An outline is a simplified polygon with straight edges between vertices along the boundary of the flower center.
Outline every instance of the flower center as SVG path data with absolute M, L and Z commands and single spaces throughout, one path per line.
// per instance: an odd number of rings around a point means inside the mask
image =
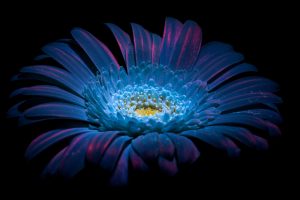
M 179 108 L 181 108 L 182 100 L 182 96 L 174 92 L 171 92 L 162 88 L 145 85 L 137 86 L 132 86 L 130 85 L 119 91 L 112 96 L 112 107 L 114 107 L 116 111 L 124 115 L 137 118 L 153 118 L 157 120 L 161 119 L 163 115 L 168 115 L 168 119 L 174 117 L 177 115 L 182 114 L 183 110 Z

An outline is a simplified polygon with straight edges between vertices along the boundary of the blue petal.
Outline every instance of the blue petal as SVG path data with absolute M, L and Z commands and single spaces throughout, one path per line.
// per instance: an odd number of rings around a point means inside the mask
M 49 175 L 53 175 L 57 173 L 58 170 L 64 155 L 68 147 L 66 147 L 63 149 L 58 153 L 54 156 L 48 164 L 43 171 L 42 175 L 45 176 L 49 174 Z
M 181 164 L 186 164 L 190 163 L 190 164 L 196 161 L 200 155 L 200 153 L 191 140 L 183 136 L 172 133 L 165 133 L 173 142 L 175 146 L 177 158 L 178 163 Z
M 109 146 L 120 133 L 121 132 L 115 131 L 109 131 L 105 132 L 98 132 L 98 136 L 97 134 L 90 142 L 88 146 L 86 154 L 87 154 L 87 160 L 92 163 L 94 164 L 98 164 L 105 151 L 106 151 Z
M 68 47 L 68 45 L 61 43 L 52 43 L 43 47 L 43 51 L 49 55 L 58 62 L 64 67 L 71 73 L 78 78 L 78 79 L 82 84 L 87 82 L 91 80 L 94 76 L 92 72 L 90 70 L 78 56 Z
M 131 149 L 131 145 L 130 145 L 126 147 L 122 153 L 122 154 L 118 162 L 115 170 L 110 179 L 110 184 L 114 186 L 119 186 L 126 185 L 128 182 L 128 170 L 129 154 Z
M 162 41 L 161 37 L 155 34 L 151 34 L 152 38 L 152 62 L 153 64 L 157 64 L 159 63 L 160 55 L 161 39 Z
M 228 114 L 220 115 L 219 117 L 212 121 L 207 124 L 211 125 L 234 124 L 246 125 L 258 128 L 264 130 L 268 131 L 269 129 L 268 125 L 271 125 L 268 123 L 266 123 L 266 121 L 255 116 L 244 113 L 232 113 Z M 270 135 L 275 134 L 271 132 Z M 273 129 L 269 130 L 272 131 L 272 130 Z
M 131 137 L 127 136 L 121 136 L 119 137 L 118 137 L 113 141 L 105 152 L 102 159 L 101 158 L 100 166 L 104 169 L 110 171 L 112 171 L 114 168 L 119 158 L 119 157 L 123 150 L 131 139 Z
M 229 139 L 220 134 L 216 133 L 216 132 L 214 129 L 214 127 L 206 127 L 206 128 L 195 130 L 191 130 L 182 132 L 181 135 L 188 136 L 186 137 L 191 137 L 199 139 L 217 148 L 224 150 L 226 150 L 229 156 L 233 156 L 234 157 L 239 155 L 240 151 L 236 144 Z
M 220 99 L 221 102 L 219 107 L 217 108 L 221 111 L 227 111 L 245 106 L 257 104 L 264 104 L 266 105 L 271 104 L 275 104 L 280 103 L 282 102 L 281 98 L 271 93 L 267 92 L 253 92 L 253 93 L 237 95 L 235 96 L 228 97 L 224 99 Z
M 90 33 L 84 30 L 79 28 L 76 28 L 71 31 L 71 33 L 75 40 L 76 40 L 96 66 L 97 67 L 99 71 L 104 71 L 103 70 L 111 67 L 112 65 L 112 68 L 117 69 L 119 68 L 119 65 L 113 55 L 107 47 Z
M 22 113 L 19 108 L 20 108 L 20 106 L 24 104 L 26 101 L 22 101 L 18 103 L 13 106 L 8 110 L 7 115 L 7 116 L 12 118 L 19 117 L 23 114 Z
M 152 52 L 152 41 L 151 34 L 141 26 L 137 24 L 131 23 L 132 28 L 134 41 L 136 64 L 139 65 L 143 62 L 147 62 L 145 63 L 151 62 Z
M 173 142 L 171 141 L 169 137 L 164 134 L 159 134 L 159 147 L 160 151 L 159 152 L 160 156 L 164 157 L 168 159 L 172 159 L 174 157 L 175 149 Z
M 40 80 L 51 83 L 58 83 L 59 86 L 67 87 L 75 92 L 80 95 L 83 90 L 83 85 L 79 84 L 78 82 L 71 74 L 64 70 L 53 66 L 39 65 L 35 65 L 37 66 L 31 66 L 25 67 L 20 70 L 20 72 L 33 74 L 38 76 L 35 77 L 36 80 Z M 40 79 L 39 76 L 43 76 Z
M 276 92 L 278 89 L 278 85 L 272 81 L 268 79 L 260 77 L 246 77 L 231 82 L 223 86 L 219 89 L 215 91 L 216 92 L 212 95 L 216 98 L 221 98 L 235 96 L 241 94 L 246 94 L 252 92 L 257 92 L 261 91 L 268 92 Z
M 213 128 L 215 132 L 221 134 L 229 136 L 233 138 L 250 147 L 259 149 L 260 150 L 265 150 L 268 148 L 268 144 L 266 140 L 262 138 L 251 133 L 251 132 L 244 128 L 227 126 L 214 126 Z
M 113 33 L 117 41 L 122 53 L 124 59 L 126 63 L 127 68 L 131 66 L 136 65 L 134 56 L 134 52 L 132 43 L 128 34 L 126 33 L 117 26 L 109 23 L 105 25 L 107 25 Z
M 42 134 L 34 140 L 31 143 L 27 149 L 25 154 L 28 159 L 31 159 L 46 149 L 50 146 L 68 137 L 74 136 L 76 135 L 85 133 L 91 131 L 87 128 L 71 128 L 69 129 L 58 129 L 50 131 L 47 132 Z
M 149 170 L 149 168 L 145 161 L 143 160 L 133 148 L 130 148 L 130 152 L 129 153 L 130 157 L 131 165 L 133 169 L 134 170 L 138 171 L 142 171 L 144 172 Z M 132 146 L 131 144 L 130 146 Z
M 232 50 L 232 46 L 231 45 L 219 42 L 210 42 L 203 46 L 202 47 L 198 57 L 198 59 L 196 63 L 194 68 L 200 69 L 203 70 L 207 69 L 206 67 L 208 63 L 215 59 L 217 57 Z
M 173 51 L 171 55 L 171 59 L 169 64 L 171 67 L 178 68 L 188 68 L 194 65 L 197 59 L 198 59 L 198 55 L 200 50 L 202 39 L 202 33 L 200 28 L 195 22 L 191 21 L 186 21 L 183 26 L 176 42 L 176 44 Z
M 64 152 L 62 160 L 59 167 L 59 171 L 63 176 L 68 177 L 72 177 L 75 175 L 84 168 L 85 164 L 86 154 L 86 149 L 88 145 L 88 142 L 94 137 L 96 133 L 92 132 L 93 133 L 89 133 L 83 134 L 73 139 L 71 143 L 68 147 L 66 151 Z
M 201 69 L 197 75 L 198 79 L 206 82 L 218 75 L 220 75 L 225 70 L 229 67 L 243 60 L 244 59 L 243 55 L 235 52 L 227 52 L 229 53 L 225 53 L 225 54 L 215 58 L 205 66 L 203 66 L 202 71 Z
M 10 97 L 19 96 L 17 95 L 42 96 L 49 97 L 58 99 L 66 101 L 71 103 L 76 104 L 83 107 L 85 106 L 85 101 L 81 98 L 67 91 L 55 86 L 47 85 L 37 85 L 35 86 L 27 87 L 18 89 L 13 92 L 10 96 Z
M 66 119 L 73 119 L 77 120 L 88 121 L 88 118 L 84 109 L 83 108 L 78 106 L 65 103 L 55 102 L 57 103 L 48 103 L 40 104 L 31 108 L 27 109 L 24 113 L 25 118 L 30 118 L 34 119 L 36 118 L 41 119 L 39 118 L 50 119 L 61 119 L 59 118 Z
M 250 110 L 240 111 L 237 113 L 247 114 L 252 115 L 259 118 L 264 119 L 273 123 L 280 124 L 278 123 L 282 123 L 282 118 L 279 113 L 271 110 L 265 109 L 252 109 Z
M 212 82 L 212 83 L 208 85 L 209 89 L 210 90 L 214 89 L 217 86 L 221 84 L 227 80 L 233 77 L 242 73 L 249 72 L 256 72 L 257 70 L 255 66 L 245 63 L 238 65 L 226 72 L 218 78 Z
M 182 23 L 177 20 L 173 18 L 167 17 L 165 23 L 164 31 L 162 40 L 161 51 L 160 60 L 160 64 L 164 65 L 168 65 L 170 63 L 170 59 L 174 48 L 179 36 L 182 29 Z
M 158 138 L 158 134 L 156 133 L 149 133 L 145 135 L 143 135 L 138 137 L 132 141 L 132 146 L 134 150 L 136 150 L 139 155 L 146 160 L 152 160 L 156 159 L 159 153 L 159 147 Z

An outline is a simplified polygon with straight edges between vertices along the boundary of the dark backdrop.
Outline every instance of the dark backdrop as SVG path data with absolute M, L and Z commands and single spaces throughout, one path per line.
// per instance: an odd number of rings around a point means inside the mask
M 130 32 L 130 22 L 135 22 L 141 24 L 147 29 L 161 35 L 163 31 L 164 20 L 166 16 L 174 17 L 182 21 L 189 19 L 196 21 L 202 28 L 205 42 L 216 40 L 232 44 L 236 50 L 241 52 L 246 56 L 246 61 L 257 66 L 261 75 L 269 78 L 279 83 L 281 90 L 279 94 L 283 97 L 284 104 L 279 107 L 285 120 L 281 127 L 283 134 L 281 138 L 272 140 L 269 151 L 259 155 L 247 154 L 238 160 L 209 160 L 200 164 L 201 170 L 186 173 L 170 180 L 162 177 L 150 177 L 140 178 L 138 183 L 132 187 L 120 190 L 111 190 L 92 180 L 88 183 L 82 184 L 82 178 L 72 183 L 57 184 L 40 182 L 37 177 L 37 169 L 26 162 L 23 157 L 24 151 L 32 138 L 32 134 L 25 130 L 15 128 L 16 124 L 3 118 L 1 128 L 2 166 L 4 189 L 10 195 L 17 194 L 26 194 L 33 195 L 42 193 L 46 196 L 52 194 L 96 194 L 100 197 L 104 194 L 129 194 L 129 196 L 139 196 L 135 191 L 143 191 L 145 195 L 152 195 L 161 190 L 166 194 L 175 194 L 179 193 L 196 195 L 200 198 L 205 194 L 243 197 L 250 195 L 256 197 L 263 193 L 267 196 L 277 194 L 291 195 L 293 190 L 293 182 L 299 178 L 296 161 L 299 157 L 297 154 L 298 134 L 292 126 L 296 120 L 293 115 L 296 111 L 296 106 L 292 102 L 292 93 L 297 93 L 296 66 L 293 61 L 295 55 L 293 47 L 296 42 L 294 38 L 296 16 L 291 5 L 269 4 L 263 5 L 258 3 L 222 4 L 215 2 L 210 4 L 186 2 L 164 4 L 148 1 L 136 5 L 116 2 L 99 2 L 93 5 L 83 2 L 75 6 L 71 4 L 51 3 L 3 5 L 1 15 L 1 101 L 1 111 L 4 115 L 10 104 L 7 97 L 13 88 L 8 79 L 23 66 L 31 64 L 34 57 L 39 54 L 42 46 L 57 39 L 70 37 L 69 31 L 74 27 L 82 27 L 93 33 L 104 42 L 111 43 L 113 38 L 102 24 L 108 22 L 114 23 Z M 112 50 L 117 49 L 115 44 Z

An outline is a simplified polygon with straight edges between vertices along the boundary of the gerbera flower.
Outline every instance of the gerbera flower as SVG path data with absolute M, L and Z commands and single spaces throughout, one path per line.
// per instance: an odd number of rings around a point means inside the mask
M 190 165 L 198 159 L 201 149 L 194 144 L 193 140 L 201 140 L 216 148 L 226 151 L 229 156 L 238 156 L 240 152 L 239 145 L 243 144 L 256 149 L 267 149 L 268 141 L 252 131 L 258 129 L 273 135 L 281 134 L 277 126 L 281 119 L 276 106 L 282 100 L 272 93 L 277 92 L 277 85 L 272 81 L 255 75 L 256 69 L 253 65 L 243 62 L 243 55 L 234 51 L 230 45 L 218 42 L 211 42 L 201 47 L 202 35 L 200 27 L 194 21 L 187 21 L 183 24 L 175 19 L 167 17 L 162 37 L 148 31 L 138 24 L 132 24 L 133 43 L 129 35 L 113 24 L 106 24 L 114 35 L 122 53 L 126 66 L 121 66 L 105 44 L 83 29 L 76 28 L 71 31 L 73 42 L 62 40 L 43 46 L 44 57 L 50 57 L 57 62 L 57 66 L 39 65 L 23 67 L 14 80 L 38 80 L 44 83 L 20 88 L 14 91 L 11 96 L 22 96 L 24 100 L 12 107 L 9 113 L 11 117 L 18 117 L 21 125 L 30 124 L 36 126 L 42 121 L 55 119 L 63 121 L 74 120 L 79 124 L 70 128 L 61 123 L 61 128 L 48 131 L 39 135 L 28 147 L 26 157 L 31 159 L 40 154 L 50 146 L 63 140 L 72 138 L 69 144 L 56 154 L 43 171 L 45 175 L 59 174 L 71 178 L 84 168 L 87 163 L 97 166 L 111 174 L 110 181 L 114 185 L 127 184 L 129 168 L 135 171 L 147 171 L 154 163 L 163 172 L 169 175 L 175 175 L 183 165 Z

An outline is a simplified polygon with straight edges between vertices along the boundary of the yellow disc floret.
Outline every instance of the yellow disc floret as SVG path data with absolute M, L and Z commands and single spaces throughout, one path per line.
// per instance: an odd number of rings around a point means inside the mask
M 143 108 L 139 108 L 135 110 L 135 113 L 140 116 L 152 116 L 158 113 L 158 112 L 162 112 L 160 110 L 155 108 L 149 107 L 141 107 Z

